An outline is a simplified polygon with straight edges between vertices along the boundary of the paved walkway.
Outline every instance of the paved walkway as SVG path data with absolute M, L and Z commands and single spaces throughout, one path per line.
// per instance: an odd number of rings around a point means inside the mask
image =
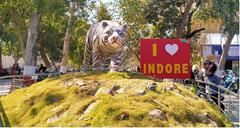
M 225 106 L 225 113 L 228 115 L 232 122 L 238 126 L 239 126 L 239 121 L 240 123 L 239 116 L 239 97 L 234 96 L 230 96 L 230 101 L 229 100 L 229 96 L 225 94 L 224 95 L 225 99 L 224 99 L 223 103 Z M 229 107 L 229 101 L 231 104 Z M 229 113 L 229 108 L 230 106 L 230 111 Z
M 10 91 L 12 81 L 10 80 L 0 80 L 0 96 L 3 95 L 5 95 L 9 93 Z

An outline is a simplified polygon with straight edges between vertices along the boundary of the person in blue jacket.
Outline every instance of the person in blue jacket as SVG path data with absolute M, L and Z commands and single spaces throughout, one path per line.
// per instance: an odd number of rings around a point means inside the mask
M 212 83 L 218 86 L 222 86 L 222 84 L 220 78 L 216 75 L 215 74 L 216 70 L 217 72 L 217 65 L 215 63 L 208 60 L 209 61 L 206 61 L 210 63 L 203 63 L 208 65 L 204 67 L 208 67 L 204 69 L 206 70 L 205 72 L 205 76 L 204 81 Z M 218 88 L 213 86 L 209 86 L 211 92 L 208 93 L 211 93 L 211 98 L 217 105 L 218 103 L 218 93 L 224 93 L 222 92 L 224 91 L 218 92 Z M 224 110 L 224 106 L 221 102 L 220 105 L 220 106 L 222 110 Z M 221 97 L 221 100 L 223 100 L 223 97 Z

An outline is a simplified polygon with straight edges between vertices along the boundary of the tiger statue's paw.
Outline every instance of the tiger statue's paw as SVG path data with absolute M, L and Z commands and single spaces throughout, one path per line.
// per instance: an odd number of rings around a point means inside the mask
M 110 69 L 109 73 L 110 72 L 119 72 L 116 70 Z
M 111 68 L 109 72 L 121 72 L 123 71 L 119 68 Z

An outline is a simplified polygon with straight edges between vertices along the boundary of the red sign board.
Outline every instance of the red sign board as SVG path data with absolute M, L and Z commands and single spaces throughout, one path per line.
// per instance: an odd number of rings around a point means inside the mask
M 140 55 L 141 73 L 159 78 L 164 78 L 181 79 L 190 78 L 191 74 L 190 61 L 190 48 L 189 44 L 187 40 L 179 39 L 141 39 L 140 44 Z

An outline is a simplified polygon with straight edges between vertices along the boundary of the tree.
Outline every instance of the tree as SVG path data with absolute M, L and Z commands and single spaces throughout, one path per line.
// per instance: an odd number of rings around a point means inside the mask
M 37 11 L 39 10 L 34 10 L 30 15 L 30 24 L 28 30 L 28 34 L 26 46 L 25 55 L 24 69 L 23 73 L 24 75 L 29 74 L 34 74 L 36 69 L 37 59 L 37 50 L 36 43 L 39 37 L 39 31 L 41 15 L 41 12 Z
M 31 13 L 30 18 L 30 25 L 28 31 L 28 35 L 26 47 L 25 57 L 24 74 L 30 74 L 35 73 L 36 63 L 37 49 L 36 51 L 37 47 L 36 43 L 39 41 L 39 33 L 40 29 L 39 29 L 41 22 L 41 16 L 44 16 L 44 14 L 50 14 L 48 13 L 54 14 L 58 14 L 58 12 L 60 12 L 64 11 L 65 1 L 55 1 L 57 0 L 52 1 L 38 0 L 35 0 L 31 1 L 33 8 L 30 12 Z M 49 61 L 45 61 L 47 60 L 46 55 L 42 53 L 45 51 L 41 51 L 41 54 L 47 65 L 49 66 Z M 41 40 L 40 43 L 42 43 Z M 39 49 L 42 50 L 44 49 Z
M 3 24 L 0 16 L 0 69 L 2 69 L 2 43 L 3 29 Z
M 10 1 L 2 0 L 0 4 L 0 16 L 1 14 L 2 23 L 6 25 L 4 26 L 12 25 L 10 26 L 14 26 L 14 32 L 17 34 L 18 42 L 20 45 L 21 51 L 21 55 L 25 56 L 24 55 L 25 50 L 26 34 L 26 20 L 25 20 L 27 15 L 26 14 L 27 10 L 29 6 L 29 2 L 28 2 L 25 0 L 19 1 L 21 0 L 12 0 Z
M 153 0 L 149 1 L 145 0 L 120 0 L 118 5 L 121 11 L 120 10 L 123 20 L 125 21 L 130 25 L 130 29 L 128 33 L 128 44 L 130 51 L 134 51 L 134 54 L 139 58 L 139 39 L 143 37 L 166 38 L 186 38 L 191 39 L 199 33 L 205 29 L 201 28 L 196 30 L 191 30 L 192 17 L 198 8 L 202 6 L 202 5 L 208 1 L 204 0 L 193 0 L 185 1 L 187 0 L 169 1 L 165 1 Z M 189 42 L 192 43 L 194 42 Z
M 63 56 L 61 64 L 60 71 L 62 73 L 66 73 L 67 71 L 67 61 L 69 60 L 67 60 L 69 49 L 69 44 L 71 32 L 72 22 L 73 24 L 73 19 L 75 8 L 75 2 L 70 2 L 70 12 L 68 20 L 68 24 L 65 35 L 64 39 L 63 52 Z
M 21 51 L 18 41 L 17 36 L 15 32 L 14 26 L 8 23 L 6 25 L 3 21 L 0 27 L 0 37 L 1 43 L 0 41 L 1 49 L 1 54 L 6 55 L 13 56 L 13 57 L 15 61 L 15 63 L 17 63 L 21 56 Z M 2 20 L 4 19 L 0 19 L 0 23 Z
M 239 28 L 239 5 L 238 0 L 223 0 L 225 1 L 217 0 L 213 0 L 213 9 L 216 10 L 216 13 L 219 18 L 223 21 L 222 31 L 225 35 L 226 33 L 227 38 L 225 42 L 225 45 L 218 65 L 218 69 L 223 70 L 225 66 L 226 58 L 228 54 L 229 49 L 233 38 L 235 34 L 238 34 Z
M 200 20 L 202 20 L 206 21 L 206 20 L 211 18 L 212 19 L 218 20 L 220 19 L 222 21 L 221 32 L 227 36 L 222 54 L 218 65 L 218 69 L 223 70 L 225 66 L 226 58 L 228 54 L 229 48 L 231 44 L 233 38 L 235 34 L 238 34 L 239 26 L 239 22 L 238 18 L 239 12 L 239 5 L 238 0 L 209 0 L 208 3 L 204 4 L 204 6 L 202 6 L 201 10 L 199 10 L 195 17 Z
M 73 16 L 81 17 L 79 16 L 83 17 L 85 16 L 84 5 L 86 5 L 86 1 L 84 0 L 78 0 L 80 1 L 76 1 L 70 2 L 70 9 L 68 13 L 69 14 L 68 17 L 68 24 L 66 30 L 65 36 L 64 38 L 63 53 L 61 65 L 60 70 L 61 73 L 66 73 L 67 71 L 67 67 L 69 51 L 69 46 L 71 35 L 71 31 L 73 24 L 74 20 L 75 22 L 76 17 Z
M 83 60 L 84 50 L 85 39 L 87 32 L 88 31 L 90 26 L 87 22 L 87 20 L 83 19 L 79 20 L 77 20 L 73 26 L 72 34 L 71 38 L 71 42 L 72 42 L 69 47 L 69 61 L 74 67 L 79 69 L 82 65 Z

